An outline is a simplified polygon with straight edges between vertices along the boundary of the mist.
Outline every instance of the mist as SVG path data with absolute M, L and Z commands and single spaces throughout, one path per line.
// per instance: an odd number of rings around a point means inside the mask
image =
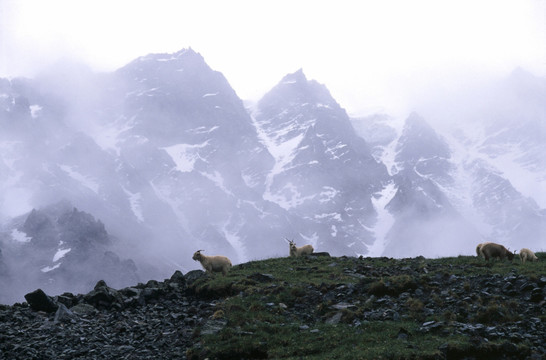
M 128 280 L 166 277 L 176 269 L 188 270 L 200 268 L 190 257 L 196 249 L 228 255 L 235 263 L 287 254 L 284 237 L 313 243 L 318 250 L 338 255 L 365 255 L 374 247 L 374 256 L 442 256 L 471 255 L 477 242 L 497 240 L 517 249 L 521 244 L 543 250 L 545 240 L 535 236 L 544 230 L 544 199 L 538 190 L 543 183 L 544 163 L 537 155 L 545 148 L 535 131 L 544 132 L 544 115 L 540 92 L 544 90 L 544 80 L 520 69 L 501 79 L 462 82 L 463 86 L 432 92 L 429 97 L 417 94 L 415 112 L 403 118 L 383 113 L 350 119 L 324 86 L 298 72 L 282 81 L 259 104 L 261 111 L 246 109 L 223 75 L 209 68 L 200 55 L 190 50 L 141 58 L 114 73 L 98 73 L 73 62 L 58 63 L 33 79 L 14 79 L 3 81 L 4 111 L 2 117 L 2 262 L 9 276 L 21 273 L 25 292 L 44 283 L 44 274 L 23 271 L 30 265 L 17 260 L 31 245 L 14 241 L 13 234 L 20 233 L 36 242 L 21 226 L 34 208 L 47 213 L 50 206 L 62 202 L 101 221 L 112 240 L 98 249 L 98 254 L 111 252 L 116 260 L 135 262 L 134 274 L 124 279 L 102 272 L 112 283 L 129 285 Z M 329 112 L 321 123 L 314 123 L 316 114 L 290 105 L 301 96 Z M 51 291 L 84 291 L 81 283 L 72 283 L 61 276 L 50 284 Z M 39 270 L 61 264 L 51 256 L 61 250 L 53 240 L 48 255 L 41 257 Z M 341 162 L 346 175 L 329 179 L 322 169 L 316 174 L 313 164 L 337 168 Z M 355 172 L 363 158 L 372 155 L 379 166 L 371 176 L 369 163 L 365 172 Z M 307 153 L 315 132 L 324 144 L 325 158 L 315 151 Z M 520 133 L 505 139 L 497 134 L 513 124 L 518 119 Z M 508 153 L 514 160 L 503 168 L 494 161 Z M 505 189 L 500 193 L 487 194 L 485 181 Z M 356 147 L 353 127 L 367 143 L 365 148 Z M 358 190 L 356 183 L 346 181 L 357 174 L 355 180 L 366 183 L 369 190 Z M 524 139 L 529 140 L 516 156 L 509 152 Z M 391 186 L 396 190 L 381 201 L 384 186 Z M 289 109 L 286 120 L 271 118 L 268 112 L 284 114 Z M 346 197 L 356 196 L 366 201 L 358 205 Z M 491 201 L 501 196 L 502 206 L 495 208 Z M 301 85 L 290 93 L 283 93 L 295 82 Z M 349 145 L 356 153 L 338 152 Z M 520 177 L 527 170 L 526 181 L 512 181 Z M 85 288 L 100 278 L 86 279 Z M 345 125 L 325 125 L 339 119 Z M 321 193 L 316 204 L 309 200 Z M 332 141 L 323 137 L 332 132 Z M 339 145 L 343 137 L 348 145 Z
M 376 159 L 386 164 L 399 192 L 379 200 L 391 207 L 402 198 L 412 206 L 402 206 L 403 214 L 393 222 L 392 214 L 380 215 L 387 223 L 394 222 L 391 229 L 382 233 L 374 250 L 383 249 L 383 253 L 392 256 L 435 256 L 473 255 L 472 242 L 493 241 L 505 244 L 513 250 L 519 250 L 524 243 L 539 249 L 546 248 L 545 229 L 541 219 L 544 215 L 544 194 L 545 164 L 541 154 L 546 150 L 543 140 L 546 135 L 546 109 L 542 100 L 546 95 L 544 78 L 538 77 L 519 67 L 500 77 L 479 76 L 459 78 L 455 83 L 434 82 L 423 86 L 413 95 L 414 111 L 427 124 L 413 136 L 426 144 L 422 150 L 415 143 L 411 156 L 405 157 L 399 143 L 404 143 L 403 135 L 408 129 L 408 119 L 383 112 L 353 119 L 355 130 L 369 142 Z M 408 240 L 396 242 L 392 236 L 403 236 Z M 422 189 L 424 196 L 414 194 L 417 187 Z M 442 152 L 434 151 L 435 144 L 441 144 Z M 407 216 L 419 212 L 426 216 Z M 399 187 L 401 183 L 409 184 L 406 189 Z M 432 203 L 418 203 L 428 198 Z M 399 226 L 404 232 L 396 231 Z
M 545 250 L 546 217 L 545 108 L 544 35 L 541 3 L 525 2 L 448 3 L 443 6 L 427 1 L 378 5 L 345 3 L 335 7 L 319 1 L 311 10 L 306 4 L 240 2 L 210 6 L 165 3 L 151 8 L 143 3 L 55 3 L 5 2 L 0 10 L 0 197 L 0 282 L 13 292 L 0 294 L 0 302 L 22 301 L 23 295 L 39 286 L 52 293 L 65 291 L 84 292 L 102 278 L 109 284 L 123 286 L 201 268 L 190 256 L 198 249 L 231 257 L 233 264 L 289 254 L 285 237 L 337 256 L 443 256 L 472 255 L 477 242 L 496 241 L 515 249 Z M 36 214 L 40 215 L 48 235 L 26 232 Z M 81 232 L 71 232 L 58 220 L 67 216 Z

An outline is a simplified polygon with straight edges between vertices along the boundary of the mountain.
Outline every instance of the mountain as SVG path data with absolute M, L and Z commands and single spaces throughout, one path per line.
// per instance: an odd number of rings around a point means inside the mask
M 287 211 L 313 223 L 309 230 L 301 232 L 302 237 L 317 247 L 341 254 L 364 254 L 374 240 L 372 229 L 376 221 L 377 214 L 371 201 L 372 194 L 380 190 L 389 177 L 385 166 L 375 160 L 366 142 L 356 134 L 347 114 L 332 97 L 324 85 L 306 79 L 304 72 L 300 70 L 287 76 L 258 102 L 254 116 L 263 141 L 275 158 L 275 164 L 267 177 L 264 198 L 276 203 Z
M 207 254 L 222 253 L 237 263 L 250 258 L 289 253 L 283 238 L 300 232 L 295 227 L 305 228 L 305 222 L 263 197 L 268 174 L 275 161 L 260 140 L 251 117 L 222 74 L 209 68 L 200 54 L 189 49 L 173 54 L 153 54 L 139 58 L 114 73 L 90 76 L 85 67 L 66 66 L 71 76 L 49 73 L 34 80 L 18 79 L 3 81 L 2 96 L 4 109 L 0 124 L 5 129 L 0 142 L 2 175 L 0 188 L 5 196 L 2 202 L 3 242 L 12 243 L 14 229 L 31 239 L 36 235 L 15 227 L 12 218 L 66 200 L 78 209 L 94 215 L 103 222 L 107 232 L 117 239 L 114 245 L 127 259 L 134 259 L 140 278 L 158 278 L 177 268 L 185 270 L 198 266 L 190 257 L 195 250 L 204 249 Z M 57 251 L 57 244 L 51 242 L 49 251 Z
M 496 240 L 517 249 L 524 247 L 544 249 L 545 207 L 543 187 L 546 171 L 543 160 L 544 104 L 540 101 L 545 82 L 520 70 L 488 92 L 488 100 L 465 112 L 465 118 L 447 110 L 444 117 L 457 119 L 449 126 L 441 126 L 446 119 L 415 113 L 402 120 L 380 113 L 352 120 L 323 84 L 307 79 L 302 70 L 287 75 L 252 108 L 247 108 L 222 74 L 210 68 L 200 54 L 189 48 L 170 54 L 151 54 L 138 58 L 112 73 L 96 73 L 78 64 L 62 63 L 31 79 L 0 79 L 0 282 L 14 283 L 17 277 L 31 279 L 13 296 L 20 296 L 40 281 L 63 284 L 72 292 L 67 279 L 90 268 L 102 268 L 107 260 L 125 276 L 113 278 L 122 286 L 135 279 L 163 278 L 176 269 L 186 271 L 200 266 L 190 258 L 195 250 L 229 256 L 234 263 L 289 254 L 284 237 L 336 255 L 411 256 L 443 256 L 473 253 L 477 241 Z M 90 225 L 97 237 L 87 236 L 86 226 L 70 233 L 59 221 L 70 214 Z M 89 263 L 68 260 L 87 242 Z M 36 259 L 16 268 L 17 258 L 35 252 Z M 57 253 L 70 248 L 63 261 L 52 261 Z M 69 246 L 67 236 L 84 242 Z M 41 268 L 58 266 L 44 275 Z
M 265 246 L 252 240 L 260 235 L 264 226 L 275 228 L 275 223 L 286 225 L 285 215 L 270 204 L 264 203 L 260 196 L 267 169 L 273 162 L 272 157 L 258 140 L 256 131 L 245 108 L 222 74 L 211 70 L 199 54 L 190 49 L 173 54 L 156 54 L 139 58 L 116 72 L 115 82 L 122 85 L 113 91 L 122 102 L 116 109 L 117 114 L 108 126 L 118 130 L 114 138 L 114 149 L 144 184 L 128 184 L 127 191 L 144 203 L 149 197 L 160 204 L 133 209 L 146 224 L 157 222 L 154 228 L 173 229 L 167 236 L 174 245 L 178 243 L 181 251 L 194 242 L 196 248 L 215 249 L 239 261 Z M 165 210 L 159 212 L 158 206 L 164 206 Z M 153 210 L 141 214 L 144 209 Z
M 462 124 L 458 135 L 466 148 L 463 163 L 463 171 L 470 176 L 474 185 L 471 192 L 473 207 L 490 229 L 486 237 L 510 244 L 513 249 L 519 249 L 522 242 L 531 247 L 542 249 L 546 247 L 546 195 L 544 184 L 546 180 L 546 163 L 542 155 L 546 150 L 546 106 L 544 100 L 546 96 L 546 79 L 537 77 L 521 69 L 516 69 L 512 74 L 498 84 L 495 90 L 491 91 L 489 107 L 481 110 L 483 120 L 473 125 L 473 130 L 469 130 L 467 124 Z
M 39 287 L 49 291 L 63 292 L 69 289 L 81 292 L 88 291 L 99 279 L 106 279 L 117 286 L 123 286 L 139 280 L 135 263 L 129 259 L 122 259 L 115 251 L 114 239 L 105 230 L 104 224 L 89 214 L 72 207 L 66 202 L 61 202 L 39 210 L 33 210 L 27 215 L 13 219 L 11 234 L 3 234 L 4 259 L 0 268 L 0 277 L 4 283 L 4 289 L 11 289 L 0 294 L 1 303 L 17 301 L 19 293 L 33 287 Z
M 463 217 L 450 202 L 445 190 L 454 186 L 452 174 L 454 166 L 451 161 L 451 149 L 444 139 L 436 133 L 424 119 L 414 113 L 407 118 L 401 137 L 397 140 L 395 160 L 397 173 L 393 176 L 393 183 L 397 191 L 385 208 L 396 218 L 386 237 L 384 252 L 397 257 L 416 256 L 423 253 L 422 246 L 426 244 L 426 254 L 439 256 L 451 253 L 454 247 L 471 249 L 473 245 L 481 242 L 481 235 Z
M 546 119 L 546 109 L 541 98 L 545 95 L 546 81 L 518 69 L 508 77 L 486 88 L 464 95 L 484 100 L 477 105 L 465 97 L 447 100 L 436 105 L 445 111 L 434 112 L 434 126 L 415 112 L 400 126 L 400 121 L 381 114 L 352 120 L 361 135 L 373 146 L 375 157 L 387 165 L 393 179 L 384 199 L 380 199 L 386 210 L 382 214 L 380 222 L 387 225 L 374 248 L 375 254 L 388 254 L 396 256 L 424 254 L 428 256 L 443 256 L 453 253 L 454 249 L 470 249 L 473 241 L 493 241 L 503 243 L 515 251 L 523 247 L 546 249 L 546 222 L 544 207 L 544 186 L 546 166 L 537 154 L 546 151 L 544 140 Z M 453 111 L 453 102 L 459 104 L 460 111 Z

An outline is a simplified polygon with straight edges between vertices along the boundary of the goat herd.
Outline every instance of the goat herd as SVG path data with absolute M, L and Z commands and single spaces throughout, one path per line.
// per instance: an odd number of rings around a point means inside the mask
M 501 260 L 508 258 L 509 261 L 513 260 L 515 253 L 510 252 L 509 250 L 502 245 L 490 242 L 485 242 L 477 245 L 476 249 L 476 253 L 478 257 L 482 257 L 488 261 L 489 259 L 498 258 Z M 522 248 L 519 253 L 520 258 L 522 263 L 526 263 L 526 260 L 533 261 L 538 261 L 538 259 L 534 252 L 526 248 Z
M 232 265 L 230 259 L 224 256 L 207 256 L 200 253 L 205 250 L 203 250 L 199 250 L 194 253 L 192 259 L 200 262 L 203 268 L 209 273 L 220 272 L 224 275 L 226 275 Z M 513 260 L 515 253 L 510 252 L 509 250 L 502 245 L 491 242 L 485 242 L 477 245 L 476 250 L 477 257 L 482 257 L 487 261 L 494 258 Z M 305 245 L 301 247 L 297 247 L 294 241 L 284 238 L 289 244 L 289 253 L 290 257 L 296 257 L 313 254 L 314 248 L 310 245 Z M 533 261 L 537 261 L 538 259 L 532 251 L 526 248 L 522 248 L 519 253 L 522 264 L 526 262 L 526 260 Z

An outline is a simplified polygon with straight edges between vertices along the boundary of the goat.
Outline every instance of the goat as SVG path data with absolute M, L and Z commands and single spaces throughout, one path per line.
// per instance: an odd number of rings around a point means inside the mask
M 477 245 L 476 249 L 476 253 L 478 257 L 480 257 L 484 258 L 484 255 L 481 250 L 484 245 L 492 243 L 490 242 L 485 242 Z
M 227 257 L 223 256 L 207 256 L 200 253 L 205 250 L 197 250 L 193 255 L 192 259 L 200 262 L 203 268 L 208 272 L 212 273 L 217 272 L 222 272 L 225 276 L 233 264 L 231 262 Z
M 305 255 L 309 255 L 313 253 L 314 249 L 311 245 L 305 245 L 301 247 L 298 248 L 293 240 L 289 240 L 285 238 L 286 242 L 287 240 L 289 244 L 289 256 L 292 257 L 299 257 Z
M 483 244 L 480 250 L 484 257 L 487 262 L 491 258 L 498 258 L 501 260 L 508 258 L 511 262 L 514 257 L 514 253 L 511 252 L 502 245 L 494 243 L 488 243 L 484 245 Z
M 529 249 L 525 248 L 522 248 L 519 252 L 519 256 L 521 260 L 522 263 L 525 263 L 526 260 L 534 261 L 538 261 L 538 259 L 534 252 Z

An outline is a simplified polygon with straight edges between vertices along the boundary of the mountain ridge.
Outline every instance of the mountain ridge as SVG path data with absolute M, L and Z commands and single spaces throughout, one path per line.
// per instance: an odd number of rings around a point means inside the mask
M 84 82 L 72 84 L 58 74 L 35 79 L 0 79 L 0 189 L 4 198 L 0 201 L 3 241 L 0 246 L 4 254 L 14 228 L 10 218 L 42 209 L 63 199 L 103 222 L 108 233 L 115 238 L 116 252 L 137 263 L 139 277 L 156 277 L 172 272 L 173 267 L 187 270 L 197 266 L 190 260 L 194 249 L 204 249 L 229 256 L 234 263 L 286 253 L 284 238 L 292 238 L 299 244 L 310 243 L 319 251 L 328 251 L 335 255 L 385 255 L 399 257 L 414 255 L 438 256 L 473 252 L 477 241 L 494 240 L 518 249 L 522 246 L 541 249 L 546 246 L 540 235 L 546 232 L 545 208 L 526 194 L 508 167 L 499 170 L 498 160 L 509 155 L 517 137 L 534 140 L 518 146 L 517 164 L 536 175 L 534 184 L 541 184 L 540 175 L 544 169 L 538 155 L 545 146 L 535 139 L 540 136 L 541 107 L 532 98 L 516 103 L 505 114 L 483 110 L 475 114 L 488 114 L 483 129 L 445 133 L 414 112 L 406 119 L 407 130 L 392 127 L 401 120 L 379 115 L 366 118 L 366 125 L 360 128 L 332 96 L 326 86 L 306 77 L 302 69 L 285 76 L 249 111 L 221 73 L 210 68 L 200 54 L 190 49 L 170 54 L 150 54 L 134 60 L 117 71 L 95 77 L 84 71 Z M 525 120 L 509 137 L 509 125 L 525 114 Z M 542 83 L 526 80 L 511 82 L 522 88 Z M 513 94 L 510 82 L 498 89 Z

